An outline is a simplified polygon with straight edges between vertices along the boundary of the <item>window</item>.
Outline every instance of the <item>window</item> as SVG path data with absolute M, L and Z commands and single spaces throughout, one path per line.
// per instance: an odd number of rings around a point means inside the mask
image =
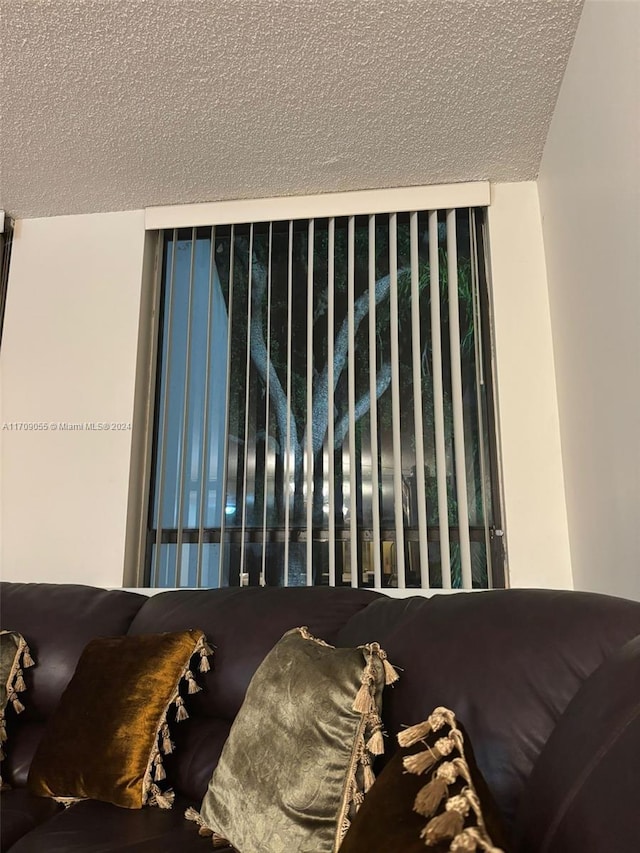
M 152 467 L 146 553 L 147 582 L 150 586 L 295 585 L 319 584 L 409 588 L 478 588 L 503 585 L 503 573 L 482 235 L 483 209 L 461 208 L 328 218 L 284 220 L 166 230 L 161 235 L 163 253 Z

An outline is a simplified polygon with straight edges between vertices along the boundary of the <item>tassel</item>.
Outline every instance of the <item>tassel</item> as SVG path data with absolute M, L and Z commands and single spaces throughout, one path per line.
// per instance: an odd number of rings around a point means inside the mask
M 207 825 L 205 823 L 200 813 L 190 806 L 185 812 L 184 817 L 188 820 L 196 823 L 199 828 L 199 835 L 203 837 L 211 837 L 215 847 L 216 846 L 214 837 L 215 835 L 218 839 L 222 838 Z
M 199 672 L 204 673 L 210 671 L 210 665 L 208 659 L 207 653 L 204 647 L 200 649 L 200 653 Z
M 386 652 L 380 648 L 377 644 L 373 644 L 374 648 L 377 645 L 377 649 L 373 649 L 382 662 L 385 676 L 385 685 L 391 685 L 399 680 L 399 676 L 395 668 L 389 663 Z
M 402 747 L 409 747 L 426 737 L 431 731 L 431 726 L 428 720 L 427 720 L 400 731 L 397 736 L 398 744 Z
M 437 769 L 435 775 L 442 780 L 448 785 L 454 784 L 459 775 L 465 775 L 461 773 L 458 765 L 459 759 L 454 759 L 453 761 L 443 762 Z
M 161 747 L 162 751 L 165 755 L 172 754 L 174 747 L 174 745 L 170 738 L 170 733 L 169 728 L 166 722 L 162 724 L 161 731 Z
M 403 765 L 406 771 L 418 775 L 422 774 L 428 770 L 439 760 L 440 756 L 431 750 L 427 750 L 422 752 L 403 757 Z
M 372 787 L 375 782 L 375 775 L 370 765 L 368 763 L 363 766 L 364 771 L 363 786 L 366 794 Z
M 201 691 L 201 689 L 196 682 L 192 673 L 191 670 L 187 670 L 184 677 L 185 677 L 188 683 L 188 694 L 192 695 L 196 693 Z
M 446 841 L 460 834 L 464 825 L 464 817 L 458 812 L 445 812 L 445 813 L 432 818 L 422 831 L 420 835 L 427 847 L 434 847 L 442 841 Z
M 356 813 L 358 812 L 365 799 L 365 794 L 359 791 L 353 795 L 351 801 Z
M 24 692 L 26 689 L 26 687 L 23 676 L 23 672 L 21 668 L 17 668 L 16 671 L 14 683 L 14 688 L 16 692 Z
M 24 706 L 20 701 L 17 696 L 15 692 L 11 691 L 8 696 L 9 700 L 12 703 L 14 710 L 17 714 L 21 713 L 25 710 Z
M 446 803 L 446 812 L 431 819 L 424 829 L 421 834 L 427 846 L 434 846 L 442 841 L 452 839 L 459 835 L 463 830 L 465 818 L 469 811 L 469 804 L 466 798 L 460 794 L 449 799 Z
M 7 738 L 6 728 L 4 720 L 4 715 L 0 720 L 0 743 L 5 742 L 6 742 Z
M 421 834 L 427 846 L 434 846 L 440 842 L 452 839 L 461 833 L 464 825 L 464 818 L 459 812 L 453 811 L 448 811 L 431 819 Z
M 425 817 L 430 817 L 434 815 L 448 791 L 447 783 L 442 778 L 436 777 L 421 789 L 416 796 L 414 803 L 413 810 Z
M 375 713 L 376 710 L 374 701 L 371 695 L 369 677 L 365 669 L 362 683 L 355 698 L 352 708 L 355 711 L 362 714 L 366 714 Z
M 161 753 L 157 753 L 154 760 L 154 777 L 155 781 L 160 781 L 166 779 L 166 773 L 163 765 Z
M 149 801 L 149 805 L 156 805 L 162 809 L 171 809 L 176 796 L 172 789 L 167 789 L 166 791 L 162 792 L 156 784 L 151 784 L 150 789 L 151 797 Z
M 213 848 L 216 849 L 227 847 L 231 846 L 230 845 L 227 839 L 217 833 L 213 832 L 211 837 L 212 841 Z
M 23 657 L 22 662 L 24 668 L 28 668 L 34 666 L 35 662 L 32 657 L 28 646 L 25 646 L 23 653 Z
M 386 657 L 382 658 L 385 675 L 385 685 L 391 685 L 395 683 L 399 680 L 399 676 L 395 668 L 390 664 Z
M 469 829 L 465 829 L 453 839 L 449 849 L 453 853 L 475 853 L 478 849 L 478 840 L 476 835 L 472 833 Z
M 447 709 L 439 707 L 425 720 L 398 733 L 397 738 L 399 745 L 403 747 L 411 746 L 424 738 L 431 732 L 438 732 L 448 721 L 450 725 L 455 724 L 455 716 Z
M 384 740 L 381 728 L 377 728 L 373 733 L 367 742 L 366 747 L 369 752 L 373 755 L 380 755 L 384 754 Z
M 175 699 L 175 703 L 177 707 L 176 714 L 176 721 L 182 721 L 188 719 L 189 715 L 184 705 L 184 701 L 180 695 Z
M 455 745 L 454 741 L 448 737 L 438 739 L 433 747 L 422 752 L 403 757 L 403 765 L 406 771 L 419 775 L 427 771 L 442 758 L 450 754 Z

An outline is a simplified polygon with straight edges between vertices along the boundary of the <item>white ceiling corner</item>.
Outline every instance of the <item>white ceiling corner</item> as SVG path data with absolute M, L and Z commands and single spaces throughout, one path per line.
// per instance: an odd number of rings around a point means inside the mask
M 546 134 L 582 7 L 580 0 L 254 0 L 0 0 L 0 50 L 3 72 L 0 136 L 0 207 L 18 217 L 121 210 L 148 206 L 478 180 L 515 181 L 536 178 Z

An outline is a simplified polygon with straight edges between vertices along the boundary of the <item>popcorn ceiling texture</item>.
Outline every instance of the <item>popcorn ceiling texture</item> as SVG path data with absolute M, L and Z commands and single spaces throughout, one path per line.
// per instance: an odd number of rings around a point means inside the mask
M 477 180 L 516 181 L 536 178 L 549 124 L 582 7 L 580 0 L 209 0 L 0 0 L 0 52 L 4 76 L 0 124 L 0 207 L 19 217 L 122 210 L 154 205 Z

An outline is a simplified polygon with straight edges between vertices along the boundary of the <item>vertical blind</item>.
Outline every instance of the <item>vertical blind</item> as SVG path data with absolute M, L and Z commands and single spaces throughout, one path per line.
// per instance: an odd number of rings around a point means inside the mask
M 498 510 L 488 347 L 482 333 L 487 297 L 481 278 L 484 265 L 479 228 L 482 211 L 467 208 L 165 230 L 161 312 L 147 556 L 148 583 L 153 586 L 291 585 L 341 585 L 408 588 L 480 588 L 500 583 L 501 569 L 494 544 Z

